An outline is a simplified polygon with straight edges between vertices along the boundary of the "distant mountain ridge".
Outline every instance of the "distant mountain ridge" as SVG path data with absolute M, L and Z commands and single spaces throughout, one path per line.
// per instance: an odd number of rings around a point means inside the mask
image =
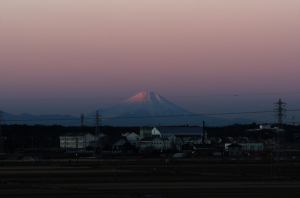
M 238 119 L 230 120 L 196 114 L 180 107 L 176 105 L 154 92 L 141 92 L 133 96 L 116 105 L 106 109 L 99 109 L 98 112 L 103 118 L 101 123 L 102 125 L 119 126 L 172 126 L 179 125 L 202 126 L 202 122 L 205 121 L 207 126 L 223 126 L 237 123 L 242 124 L 249 124 L 257 121 L 250 119 L 236 118 Z M 51 125 L 76 126 L 81 126 L 80 118 L 69 115 L 41 115 L 37 116 L 28 114 L 14 115 L 4 112 L 5 124 L 21 124 L 36 125 L 34 124 Z M 84 124 L 92 126 L 96 124 L 93 117 L 96 113 L 96 111 L 85 116 Z
M 80 126 L 80 118 L 69 115 L 61 115 L 57 114 L 53 115 L 33 115 L 25 113 L 19 115 L 15 115 L 5 112 L 3 112 L 3 118 L 2 123 L 9 124 L 21 124 L 34 125 L 38 124 L 45 125 L 54 125 L 73 126 Z

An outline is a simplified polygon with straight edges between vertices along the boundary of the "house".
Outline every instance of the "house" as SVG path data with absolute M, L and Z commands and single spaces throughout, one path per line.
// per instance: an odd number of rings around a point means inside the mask
M 214 144 L 218 144 L 222 143 L 222 139 L 220 138 L 218 138 L 212 137 L 210 141 L 212 141 L 210 142 Z
M 123 145 L 127 142 L 128 142 L 127 138 L 123 136 L 115 136 L 113 137 L 112 138 L 112 150 L 115 151 L 122 151 L 123 149 Z
M 238 140 L 239 143 L 248 143 L 249 141 L 247 137 L 239 137 Z
M 163 149 L 166 150 L 171 148 L 170 140 L 167 138 L 162 138 L 163 142 Z
M 284 132 L 284 129 L 280 129 L 279 127 L 270 128 L 272 127 L 269 125 L 259 125 L 259 128 L 257 129 L 247 129 L 246 132 L 250 132 L 264 130 L 271 130 L 275 132 Z
M 227 148 L 229 155 L 234 156 L 241 156 L 243 151 L 242 149 L 243 147 L 242 145 L 235 143 L 233 143 L 227 146 L 226 145 L 225 143 L 225 149 Z
M 66 133 L 61 136 L 59 136 L 60 142 L 60 147 L 63 148 L 86 148 L 86 147 L 91 145 L 94 140 L 95 136 L 89 133 Z
M 165 148 L 164 144 L 164 140 L 159 137 L 155 136 L 153 137 L 146 137 L 142 138 L 139 142 L 140 150 L 148 150 L 146 149 L 153 150 L 162 150 Z
M 126 137 L 127 141 L 130 142 L 131 145 L 136 147 L 137 149 L 139 146 L 139 142 L 140 136 L 133 132 L 131 133 L 127 132 L 127 133 L 121 135 L 124 137 Z
M 94 147 L 98 148 L 102 150 L 104 147 L 104 146 L 108 144 L 108 136 L 103 133 L 98 134 L 96 137 L 95 135 L 95 139 L 92 145 Z
M 172 135 L 168 135 L 168 136 L 164 138 L 166 138 L 170 141 L 170 145 L 171 143 L 172 145 L 175 144 L 176 141 L 176 137 L 178 139 L 176 136 L 171 134 Z
M 238 143 L 243 146 L 243 150 L 246 151 L 260 151 L 264 150 L 264 144 L 262 143 Z
M 242 150 L 245 151 L 260 151 L 264 150 L 264 144 L 262 143 L 239 143 L 237 144 L 242 146 Z M 229 151 L 229 147 L 228 146 L 232 144 L 229 143 L 225 143 L 225 151 Z
M 203 128 L 201 127 L 154 127 L 152 130 L 152 135 L 160 135 L 161 138 L 167 138 L 172 135 L 176 136 L 177 137 L 184 137 L 199 136 L 203 137 Z M 207 137 L 207 132 L 204 132 L 205 140 Z
M 204 144 L 200 143 L 202 144 L 197 144 L 193 145 L 194 155 L 212 155 L 213 153 L 213 149 L 211 144 Z
M 166 138 L 169 140 L 170 146 L 166 146 L 166 147 L 171 148 L 176 148 L 177 150 L 181 150 L 183 145 L 182 138 L 185 144 L 190 143 L 188 144 L 200 143 L 201 140 L 202 142 L 203 134 L 203 128 L 201 127 L 154 127 L 151 132 L 152 136 L 156 135 L 160 137 L 161 138 Z M 207 140 L 207 134 L 205 131 L 204 134 L 205 140 Z
M 186 143 L 192 145 L 193 146 L 195 144 L 202 144 L 203 143 L 202 136 L 192 136 L 194 137 L 189 137 L 186 141 Z
M 259 129 L 261 130 L 266 129 L 271 129 L 271 126 L 267 124 L 268 125 L 259 125 Z
M 249 137 L 248 139 L 248 143 L 257 143 L 259 141 L 257 139 L 253 137 Z
M 276 148 L 278 148 L 277 140 L 271 138 L 266 140 L 263 142 L 265 148 L 271 149 Z
M 153 127 L 141 127 L 140 130 L 140 139 L 141 139 L 145 137 L 151 137 L 152 135 L 152 131 Z

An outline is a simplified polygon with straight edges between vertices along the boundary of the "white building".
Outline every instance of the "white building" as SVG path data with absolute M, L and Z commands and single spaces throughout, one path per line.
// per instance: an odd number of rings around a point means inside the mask
M 152 131 L 153 127 L 141 127 L 140 130 L 140 139 L 141 139 L 145 137 L 151 137 L 152 135 Z
M 60 147 L 63 148 L 86 148 L 86 147 L 91 145 L 94 140 L 94 135 L 93 135 L 89 133 L 67 133 L 60 136 L 59 135 L 60 141 Z
M 128 133 L 122 134 L 122 136 L 127 138 L 128 142 L 131 142 L 129 143 L 137 148 L 139 147 L 139 142 L 140 136 L 133 132 L 132 133 L 126 132 Z
M 234 143 L 230 143 L 230 144 L 226 146 L 227 142 L 225 145 L 225 150 L 228 151 L 229 155 L 234 156 L 241 156 L 243 151 L 243 146 L 240 144 Z
M 271 126 L 269 125 L 259 125 L 259 126 L 261 130 L 266 129 L 271 129 Z
M 99 149 L 103 149 L 106 143 L 107 145 L 108 143 L 108 136 L 103 133 L 99 133 L 96 137 L 95 135 L 95 140 L 93 142 L 92 146 L 97 148 L 98 147 Z
M 186 142 L 185 140 L 184 142 L 191 145 L 198 144 L 202 144 L 203 142 L 202 136 L 196 136 L 192 137 L 187 138 Z
M 151 135 L 161 136 L 159 137 L 162 138 L 167 138 L 169 141 L 170 146 L 167 147 L 172 148 L 176 148 L 177 150 L 181 150 L 183 144 L 182 140 L 183 138 L 184 143 L 187 144 L 202 144 L 203 132 L 203 128 L 201 127 L 154 127 L 152 130 Z M 208 139 L 207 138 L 207 134 L 205 131 L 204 135 L 206 143 L 207 143 Z
M 172 135 L 179 137 L 186 137 L 199 136 L 203 137 L 203 128 L 201 127 L 154 127 L 152 130 L 152 135 L 158 135 L 162 138 L 167 138 L 171 136 Z M 207 134 L 205 131 L 204 137 L 205 135 L 205 139 L 207 139 Z
M 242 150 L 245 151 L 262 151 L 264 148 L 264 144 L 262 143 L 237 143 L 242 146 Z M 228 151 L 228 146 L 232 144 L 233 143 L 225 143 L 225 151 Z
M 126 138 L 127 137 L 120 136 L 122 137 L 113 137 L 112 143 L 112 147 L 113 151 L 122 151 L 123 149 L 123 145 L 127 142 L 128 142 Z
M 148 150 L 146 149 L 153 150 L 161 150 L 165 149 L 164 140 L 158 137 L 146 137 L 142 138 L 139 142 L 140 150 Z

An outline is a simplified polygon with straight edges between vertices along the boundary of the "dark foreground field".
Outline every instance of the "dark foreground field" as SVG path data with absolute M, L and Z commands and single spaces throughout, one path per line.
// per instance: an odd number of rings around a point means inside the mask
M 52 197 L 58 198 L 101 197 L 209 197 L 270 197 L 274 198 L 279 197 L 300 197 L 300 172 L 298 163 L 275 164 L 245 164 L 233 163 L 207 164 L 181 161 L 167 163 L 160 161 L 137 162 L 133 161 L 129 162 L 113 161 L 108 162 L 100 161 L 101 162 L 92 161 L 79 161 L 78 166 L 76 161 L 69 164 L 66 162 L 37 164 L 39 163 L 14 163 L 2 162 L 0 168 L 0 198 L 5 197 L 41 197 L 45 198 Z M 154 166 L 157 171 L 152 171 Z M 174 168 L 178 170 L 174 172 Z

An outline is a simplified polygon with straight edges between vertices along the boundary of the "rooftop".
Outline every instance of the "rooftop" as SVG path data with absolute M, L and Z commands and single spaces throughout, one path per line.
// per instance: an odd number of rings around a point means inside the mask
M 232 144 L 227 146 L 228 147 L 244 147 L 242 145 L 235 143 Z
M 84 136 L 88 134 L 92 135 L 92 134 L 85 132 L 73 132 L 69 133 L 66 133 L 61 136 L 76 136 L 76 137 L 80 136 Z
M 201 127 L 155 127 L 160 133 L 165 134 L 169 134 L 188 135 L 192 134 L 195 135 L 202 135 L 203 133 L 203 128 Z

